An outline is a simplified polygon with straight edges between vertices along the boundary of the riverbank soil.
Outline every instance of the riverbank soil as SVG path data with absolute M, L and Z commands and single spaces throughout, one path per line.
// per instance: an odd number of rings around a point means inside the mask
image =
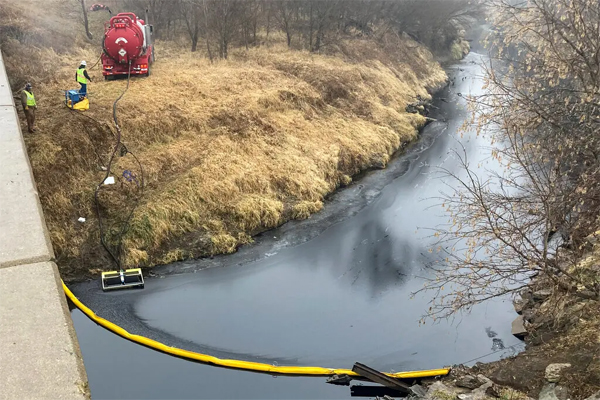
M 121 147 L 111 170 L 117 183 L 99 190 L 100 214 L 105 221 L 107 241 L 115 247 L 122 224 L 128 221 L 129 211 L 138 203 L 123 241 L 125 266 L 151 266 L 183 259 L 233 252 L 240 245 L 252 241 L 252 235 L 277 226 L 291 219 L 302 219 L 321 209 L 325 197 L 366 169 L 384 167 L 392 154 L 407 142 L 414 140 L 426 117 L 406 111 L 407 105 L 428 97 L 446 81 L 446 75 L 429 51 L 409 38 L 390 35 L 382 41 L 357 38 L 345 40 L 327 55 L 287 49 L 282 35 L 271 34 L 270 43 L 256 48 L 231 50 L 228 60 L 210 62 L 201 51 L 193 53 L 177 42 L 156 42 L 157 58 L 150 77 L 131 79 L 129 89 L 117 106 L 125 147 Z M 101 45 L 87 40 L 77 22 L 81 9 L 77 1 L 47 1 L 42 9 L 36 1 L 1 2 L 2 48 L 13 90 L 16 94 L 27 80 L 33 83 L 38 105 L 38 132 L 25 139 L 62 277 L 73 280 L 108 269 L 112 264 L 101 247 L 94 200 L 94 189 L 103 179 L 108 158 L 116 141 L 112 113 L 113 102 L 126 88 L 127 80 L 103 81 L 99 67 L 92 68 L 100 55 Z M 89 86 L 91 110 L 78 114 L 64 107 L 62 90 L 77 88 L 73 72 L 84 58 L 93 81 Z M 107 16 L 90 15 L 91 24 L 100 24 Z M 143 177 L 143 196 L 138 190 Z
M 512 358 L 482 366 L 477 369 L 497 383 L 517 389 L 532 397 L 536 397 L 548 391 L 548 364 L 566 364 L 570 366 L 561 371 L 559 384 L 572 399 L 583 399 L 600 392 L 600 306 L 597 299 L 583 291 L 577 290 L 568 291 L 550 280 L 539 277 L 532 281 L 531 289 L 524 290 L 514 302 L 516 311 L 520 314 L 521 327 L 527 344 L 526 351 Z M 588 236 L 588 253 L 575 265 L 569 268 L 570 273 L 582 275 L 597 281 L 600 274 L 600 249 L 596 234 Z
M 535 289 L 523 292 L 521 297 L 515 301 L 515 307 L 526 328 L 525 336 L 526 350 L 518 355 L 495 362 L 485 364 L 479 363 L 471 368 L 456 366 L 445 382 L 449 388 L 465 388 L 465 382 L 469 382 L 472 377 L 482 376 L 494 383 L 494 388 L 485 391 L 485 395 L 490 398 L 513 399 L 539 398 L 540 400 L 569 399 L 595 399 L 600 393 L 600 308 L 597 301 L 582 298 L 560 291 L 549 282 L 539 280 L 535 282 Z M 558 374 L 552 370 L 561 370 Z
M 480 370 L 500 385 L 509 385 L 534 397 L 538 395 L 546 382 L 545 373 L 547 365 L 561 363 L 571 364 L 562 373 L 560 384 L 567 389 L 573 399 L 582 399 L 600 391 L 600 308 L 596 301 L 583 299 L 558 291 L 548 282 L 538 282 L 539 290 L 524 293 L 521 313 L 529 332 L 526 338 L 527 350 L 515 357 L 482 366 Z

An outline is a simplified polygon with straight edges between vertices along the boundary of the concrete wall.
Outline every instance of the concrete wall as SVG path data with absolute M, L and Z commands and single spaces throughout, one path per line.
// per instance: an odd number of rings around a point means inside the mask
M 0 53 L 0 399 L 84 399 L 88 397 L 87 380 L 78 344 L 63 291 L 52 248 L 22 135 L 15 105 L 2 58 Z

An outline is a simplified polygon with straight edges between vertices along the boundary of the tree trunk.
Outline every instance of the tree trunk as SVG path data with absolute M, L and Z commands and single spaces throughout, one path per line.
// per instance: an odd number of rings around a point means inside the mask
M 94 39 L 92 34 L 89 30 L 89 26 L 87 10 L 85 3 L 85 0 L 80 0 L 80 1 L 82 8 L 84 21 L 84 25 L 87 37 L 90 40 Z
M 228 58 L 228 48 L 229 40 L 227 36 L 227 33 L 224 29 L 221 33 L 220 42 L 220 56 L 223 60 Z M 227 28 L 222 28 L 225 29 Z
M 311 1 L 310 5 L 309 14 L 309 49 L 312 49 L 313 43 L 313 6 Z
M 213 61 L 213 57 L 212 52 L 210 46 L 209 29 L 208 22 L 207 9 L 206 2 L 207 1 L 203 0 L 203 8 L 205 27 L 205 34 L 207 50 L 211 64 Z
M 213 57 L 210 45 L 210 42 L 208 36 L 206 38 L 207 53 L 208 52 L 210 62 L 212 63 L 213 61 Z
M 291 34 L 289 25 L 289 21 L 284 11 L 282 16 L 284 25 L 284 29 L 286 34 L 287 42 L 287 46 L 290 47 L 291 45 Z
M 191 40 L 192 38 L 192 43 L 191 52 L 196 52 L 197 50 L 197 46 L 199 38 L 199 23 L 198 18 L 196 13 L 196 17 L 194 23 L 194 30 Z
M 322 35 L 321 29 L 319 29 L 316 35 L 316 38 L 314 46 L 312 49 L 313 52 L 318 52 L 320 48 Z
M 270 8 L 267 12 L 266 19 L 266 38 L 268 39 L 270 31 L 270 19 L 271 15 Z

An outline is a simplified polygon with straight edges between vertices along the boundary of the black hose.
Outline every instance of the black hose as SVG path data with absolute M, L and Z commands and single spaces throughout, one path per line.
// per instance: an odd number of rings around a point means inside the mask
M 114 147 L 106 167 L 106 173 L 102 181 L 97 185 L 94 193 L 94 197 L 99 228 L 101 244 L 115 263 L 118 269 L 122 271 L 122 266 L 121 259 L 123 238 L 129 227 L 130 222 L 144 192 L 145 180 L 143 167 L 137 156 L 126 147 L 122 142 L 122 138 L 121 129 L 118 123 L 117 112 L 117 105 L 129 88 L 130 80 L 131 63 L 130 61 L 128 72 L 127 85 L 125 89 L 117 99 L 113 102 L 113 119 L 117 132 L 116 139 L 117 141 Z M 123 156 L 126 154 L 131 154 L 138 165 L 140 172 L 140 183 L 138 186 L 141 192 L 123 224 L 119 233 L 116 254 L 111 250 L 106 242 L 103 223 L 100 212 L 100 206 L 98 196 L 99 191 L 102 185 L 110 175 L 112 163 L 119 147 L 125 148 L 125 154 L 120 154 Z M 90 135 L 86 130 L 94 151 L 99 159 L 100 163 L 103 163 Z M 83 116 L 95 122 L 99 126 L 103 125 L 98 120 L 88 115 L 77 113 L 78 115 Z M 114 131 L 109 130 L 115 137 Z M 75 112 L 75 110 L 69 108 L 70 111 Z
M 121 258 L 118 252 L 116 256 L 111 250 L 106 242 L 104 228 L 100 211 L 100 205 L 98 195 L 100 189 L 108 177 L 110 176 L 112 163 L 117 152 L 121 144 L 121 129 L 118 122 L 117 113 L 117 105 L 129 88 L 130 82 L 131 62 L 130 60 L 128 69 L 127 86 L 118 98 L 113 102 L 113 119 L 117 132 L 116 143 L 109 159 L 106 169 L 106 173 L 103 179 L 98 184 L 95 190 L 94 196 L 100 233 L 100 240 L 102 245 L 116 265 L 119 270 L 122 270 Z M 119 245 L 117 249 L 120 252 L 120 248 L 122 240 L 122 236 L 126 230 L 122 229 L 119 240 Z M 131 211 L 127 221 L 127 226 L 129 219 L 133 213 L 133 211 Z
M 91 70 L 96 67 L 96 65 L 100 62 L 102 55 L 103 54 L 101 54 L 98 59 L 93 66 L 88 69 Z
M 117 248 L 117 254 L 119 258 L 122 253 L 122 244 L 125 233 L 128 231 L 130 222 L 133 216 L 134 212 L 139 204 L 140 200 L 143 196 L 144 192 L 144 174 L 143 167 L 141 163 L 135 154 L 127 150 L 127 152 L 133 156 L 137 163 L 139 167 L 140 171 L 140 194 L 136 202 L 130 211 L 125 221 L 119 234 L 119 238 Z

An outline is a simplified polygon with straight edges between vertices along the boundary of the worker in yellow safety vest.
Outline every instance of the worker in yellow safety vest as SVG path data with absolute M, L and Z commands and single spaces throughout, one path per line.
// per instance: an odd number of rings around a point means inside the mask
M 32 87 L 31 83 L 27 83 L 24 89 L 21 94 L 21 100 L 24 111 L 26 117 L 28 128 L 28 132 L 31 133 L 35 132 L 36 130 L 34 126 L 35 120 L 35 111 L 37 108 L 35 97 L 32 91 Z
M 83 97 L 87 96 L 87 84 L 92 81 L 87 72 L 86 67 L 87 64 L 86 61 L 81 61 L 80 65 L 76 72 L 76 80 L 81 86 L 79 93 Z

